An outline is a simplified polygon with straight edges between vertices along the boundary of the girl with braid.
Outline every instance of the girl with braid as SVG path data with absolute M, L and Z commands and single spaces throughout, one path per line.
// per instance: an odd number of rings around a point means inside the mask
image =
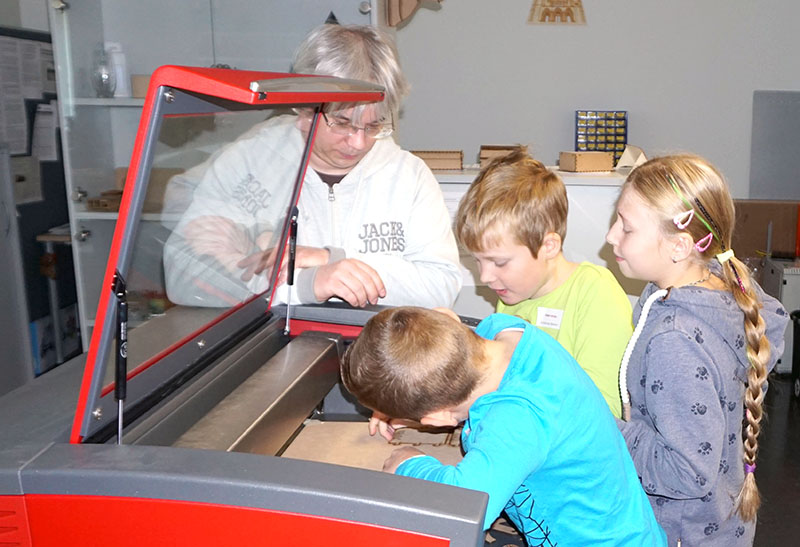
M 767 387 L 767 376 L 784 350 L 783 334 L 789 317 L 778 301 L 765 294 L 730 247 L 734 220 L 734 205 L 723 177 L 709 162 L 697 156 L 681 155 L 653 159 L 632 171 L 623 187 L 617 206 L 617 217 L 607 235 L 623 275 L 649 281 L 633 313 L 636 327 L 624 355 L 620 373 L 620 388 L 625 411 L 618 423 L 659 523 L 666 530 L 669 546 L 752 546 L 760 500 L 755 480 L 756 462 L 763 400 Z

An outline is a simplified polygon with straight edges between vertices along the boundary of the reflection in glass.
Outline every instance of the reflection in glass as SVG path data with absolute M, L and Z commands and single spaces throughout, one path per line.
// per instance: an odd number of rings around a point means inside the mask
M 305 139 L 296 128 L 296 116 L 261 110 L 210 115 L 168 117 L 164 119 L 159 137 L 127 278 L 129 310 L 129 371 L 149 360 L 236 306 L 258 295 L 269 297 L 269 278 L 276 261 L 276 250 L 302 157 Z

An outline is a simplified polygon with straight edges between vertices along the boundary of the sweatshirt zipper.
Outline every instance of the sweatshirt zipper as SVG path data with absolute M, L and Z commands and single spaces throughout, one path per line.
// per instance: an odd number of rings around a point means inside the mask
M 332 242 L 338 242 L 337 236 L 336 223 L 336 208 L 335 199 L 334 184 L 329 186 L 328 196 L 330 215 L 330 220 L 331 224 L 330 228 L 330 232 L 332 236 Z

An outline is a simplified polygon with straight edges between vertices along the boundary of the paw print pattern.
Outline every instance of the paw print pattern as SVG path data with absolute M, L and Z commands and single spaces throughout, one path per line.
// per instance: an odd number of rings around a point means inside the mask
M 714 492 L 710 491 L 708 493 L 700 498 L 702 502 L 708 503 L 707 502 L 711 501 Z
M 707 481 L 706 478 L 698 474 L 695 478 L 696 483 L 700 485 L 700 486 L 704 486 L 705 485 Z
M 719 530 L 719 525 L 716 523 L 711 522 L 704 529 L 704 535 L 709 536 Z
M 709 376 L 707 368 L 703 366 L 701 366 L 696 368 L 696 372 L 695 377 L 701 380 L 707 380 Z
M 640 385 L 643 389 L 646 385 L 646 377 L 644 376 L 643 375 L 640 379 Z
M 697 343 L 702 344 L 704 343 L 703 334 L 701 330 L 699 328 L 695 327 L 693 331 L 693 333 L 694 337 L 697 342 Z
M 664 317 L 663 321 L 664 325 L 668 325 L 668 326 L 672 324 L 674 320 L 673 316 L 669 315 L 669 316 Z
M 737 335 L 734 344 L 737 349 L 741 349 L 744 345 L 744 337 L 740 334 L 741 335 Z
M 783 317 L 787 315 L 787 312 L 781 307 L 780 307 L 776 310 L 776 314 L 779 316 Z
M 655 380 L 651 386 L 651 390 L 653 394 L 657 394 L 659 391 L 663 390 L 663 382 L 660 380 Z
M 719 472 L 725 474 L 729 471 L 729 467 L 730 467 L 727 461 L 728 460 L 723 459 L 720 461 L 719 468 Z
M 664 498 L 659 497 L 659 498 L 656 499 L 656 504 L 660 507 L 664 506 L 667 502 L 668 501 Z
M 728 412 L 733 412 L 737 406 L 737 402 L 732 400 L 730 402 L 724 395 L 719 398 L 721 407 L 724 411 L 727 407 Z
M 736 441 L 736 435 L 735 433 L 731 433 L 728 437 L 728 443 L 729 445 L 733 445 Z
M 712 449 L 712 447 L 710 443 L 706 441 L 700 443 L 697 452 L 703 455 L 707 455 L 711 453 Z
M 691 408 L 692 413 L 696 415 L 705 415 L 707 411 L 707 406 L 698 402 L 698 403 L 693 404 Z
M 637 407 L 642 416 L 646 416 L 647 414 L 647 409 L 645 405 L 643 404 L 638 404 Z
M 744 535 L 745 530 L 744 526 L 739 526 L 735 531 L 735 537 L 739 538 L 740 537 Z
M 656 489 L 656 485 L 652 483 L 648 483 L 647 485 L 644 485 L 644 490 L 649 494 L 655 493 Z
M 721 293 L 720 296 L 723 303 L 727 306 L 731 305 L 733 302 L 729 296 L 725 293 Z
M 636 437 L 633 442 L 631 448 L 632 450 L 636 450 L 638 447 L 640 442 L 640 438 L 638 437 Z

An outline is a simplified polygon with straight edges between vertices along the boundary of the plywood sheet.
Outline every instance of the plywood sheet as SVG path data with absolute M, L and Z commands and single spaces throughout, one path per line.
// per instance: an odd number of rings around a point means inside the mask
M 281 457 L 315 461 L 381 471 L 384 462 L 395 448 L 405 445 L 411 445 L 436 458 L 443 463 L 454 466 L 461 459 L 460 440 L 460 430 L 440 430 L 424 431 L 406 428 L 398 430 L 393 441 L 389 442 L 377 435 L 373 437 L 369 436 L 367 422 L 324 422 L 310 419 L 302 430 L 284 452 Z

